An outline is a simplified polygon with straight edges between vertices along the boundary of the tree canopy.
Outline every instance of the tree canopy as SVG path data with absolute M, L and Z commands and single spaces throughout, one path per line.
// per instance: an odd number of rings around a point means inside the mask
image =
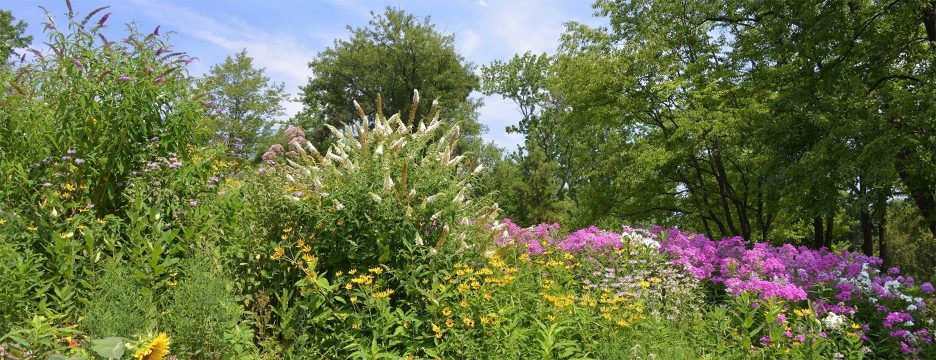
M 243 157 L 249 157 L 256 154 L 258 141 L 270 136 L 278 117 L 285 115 L 283 102 L 289 99 L 282 83 L 272 82 L 264 73 L 266 69 L 254 67 L 252 58 L 248 56 L 245 49 L 232 56 L 227 56 L 224 62 L 211 67 L 210 71 L 200 79 L 200 89 L 210 96 L 215 113 L 219 117 L 218 134 L 227 143 L 232 154 Z
M 0 10 L 0 61 L 5 62 L 10 56 L 15 48 L 20 48 L 28 46 L 32 40 L 32 36 L 27 35 L 23 35 L 27 26 L 23 20 L 17 21 L 13 16 L 11 11 L 5 10 Z
M 475 67 L 455 51 L 453 35 L 441 34 L 430 21 L 430 17 L 420 18 L 397 9 L 387 8 L 383 14 L 373 14 L 368 26 L 356 28 L 348 27 L 350 39 L 338 40 L 309 63 L 313 75 L 303 90 L 302 100 L 307 107 L 320 113 L 325 123 L 334 125 L 358 119 L 351 101 L 358 99 L 372 118 L 376 110 L 369 105 L 380 95 L 382 99 L 382 112 L 408 114 L 412 103 L 414 90 L 418 90 L 426 105 L 437 98 L 441 105 L 440 119 L 457 121 L 466 135 L 475 136 L 482 131 L 475 112 L 481 102 L 468 96 L 479 87 L 479 79 L 474 73 Z M 316 140 L 321 141 L 330 133 L 320 127 L 315 133 Z M 420 116 L 428 114 L 429 106 L 424 106 L 417 111 Z

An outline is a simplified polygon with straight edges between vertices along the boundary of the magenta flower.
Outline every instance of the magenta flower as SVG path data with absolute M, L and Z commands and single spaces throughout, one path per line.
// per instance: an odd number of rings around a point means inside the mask
M 132 79 L 128 76 L 124 75 L 121 76 L 116 79 L 123 82 L 129 81 Z

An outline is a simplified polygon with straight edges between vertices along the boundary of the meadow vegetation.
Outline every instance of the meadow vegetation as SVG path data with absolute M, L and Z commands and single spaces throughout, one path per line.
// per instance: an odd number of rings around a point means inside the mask
M 527 148 L 504 159 L 501 151 L 476 142 L 477 122 L 448 119 L 475 106 L 463 93 L 455 110 L 408 89 L 393 92 L 394 107 L 387 107 L 381 94 L 351 100 L 347 109 L 314 106 L 274 131 L 251 115 L 237 119 L 215 102 L 222 87 L 192 80 L 186 68 L 193 58 L 174 49 L 161 29 L 143 33 L 130 25 L 123 39 L 108 39 L 102 32 L 108 16 L 101 8 L 81 17 L 70 11 L 64 22 L 47 19 L 48 51 L 28 49 L 0 73 L 0 359 L 423 359 L 427 358 L 558 359 L 927 359 L 936 357 L 936 298 L 926 255 L 912 255 L 932 246 L 927 217 L 903 198 L 890 200 L 891 213 L 877 218 L 875 226 L 892 234 L 890 264 L 845 235 L 815 243 L 810 219 L 826 225 L 847 210 L 818 208 L 777 215 L 785 230 L 715 231 L 740 213 L 727 209 L 727 218 L 715 213 L 709 195 L 689 194 L 669 204 L 680 207 L 702 196 L 701 216 L 676 210 L 663 217 L 621 215 L 645 205 L 644 200 L 619 199 L 598 180 L 613 162 L 600 155 L 590 181 L 565 180 L 565 150 L 589 143 L 563 143 L 545 128 L 601 111 L 600 106 L 576 115 L 540 111 L 561 98 L 527 86 L 527 116 L 515 131 L 527 134 Z M 432 27 L 389 9 L 385 19 L 371 24 L 385 28 L 409 23 L 451 51 L 451 37 L 434 38 Z M 668 142 L 656 157 L 630 152 L 642 161 L 668 162 L 673 175 L 682 172 Z M 334 95 L 328 84 L 315 82 L 306 90 L 311 102 Z M 511 69 L 502 62 L 482 71 L 490 82 Z M 764 161 L 745 151 L 723 153 L 755 165 Z M 338 53 L 330 53 L 314 70 L 332 72 Z M 548 66 L 554 59 L 527 55 L 525 67 Z M 624 221 L 659 221 L 668 226 L 625 227 Z M 602 225 L 563 229 L 556 220 L 574 224 L 594 220 Z M 628 169 L 652 173 L 663 168 L 629 162 Z M 650 186 L 636 175 L 621 188 L 635 189 Z M 830 234 L 850 234 L 852 224 L 835 223 Z M 575 48 L 567 41 L 565 50 L 592 57 L 595 48 Z M 509 92 L 514 83 L 485 87 L 490 93 Z M 234 146 L 230 138 L 244 130 L 253 137 Z M 649 152 L 653 145 L 640 139 L 628 145 Z M 610 12 L 611 2 L 598 1 L 599 11 Z M 581 89 L 566 88 L 568 96 L 584 96 Z M 281 96 L 282 86 L 273 85 L 271 99 Z M 264 84 L 263 72 L 253 72 L 253 79 Z M 462 58 L 448 59 L 464 71 Z M 701 188 L 718 185 L 700 178 Z M 716 179 L 731 182 L 742 173 Z M 573 200 L 574 185 L 583 191 Z M 695 232 L 683 225 L 702 225 Z

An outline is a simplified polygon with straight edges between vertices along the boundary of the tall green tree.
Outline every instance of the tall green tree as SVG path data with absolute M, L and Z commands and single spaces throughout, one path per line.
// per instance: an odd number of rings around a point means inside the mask
M 5 63 L 12 53 L 14 48 L 20 48 L 28 46 L 32 40 L 32 36 L 24 35 L 27 25 L 23 20 L 16 21 L 10 10 L 0 10 L 0 62 Z
M 515 103 L 521 115 L 517 125 L 507 127 L 506 132 L 524 135 L 525 143 L 509 158 L 520 170 L 522 185 L 517 193 L 522 198 L 526 208 L 512 215 L 515 222 L 530 224 L 564 220 L 571 208 L 568 198 L 571 192 L 573 170 L 569 161 L 568 152 L 572 139 L 561 136 L 558 115 L 564 103 L 549 89 L 549 80 L 553 75 L 554 58 L 544 53 L 538 55 L 527 52 L 506 61 L 497 60 L 481 68 L 482 90 L 485 95 L 499 95 Z
M 272 82 L 264 73 L 265 69 L 255 67 L 252 58 L 248 56 L 246 50 L 242 50 L 233 56 L 227 56 L 224 62 L 213 66 L 209 72 L 199 81 L 199 88 L 209 95 L 219 121 L 217 133 L 227 143 L 232 154 L 242 157 L 249 157 L 258 153 L 258 142 L 272 135 L 271 131 L 277 122 L 277 118 L 284 115 L 283 102 L 288 100 L 288 93 L 285 92 L 283 83 Z
M 391 114 L 399 112 L 406 117 L 413 102 L 414 90 L 418 90 L 425 105 L 438 98 L 440 105 L 440 118 L 457 121 L 466 137 L 475 137 L 483 130 L 477 120 L 476 110 L 481 102 L 468 96 L 479 87 L 479 79 L 474 73 L 475 67 L 455 51 L 454 36 L 442 34 L 430 21 L 429 17 L 421 18 L 397 9 L 387 8 L 383 14 L 372 13 L 373 18 L 366 27 L 348 28 L 350 39 L 338 40 L 309 63 L 313 75 L 303 90 L 302 100 L 307 107 L 320 109 L 325 123 L 335 125 L 356 121 L 358 117 L 352 104 L 354 100 L 360 101 L 371 120 L 377 111 L 369 105 L 381 95 L 381 113 Z M 314 131 L 315 142 L 322 142 L 330 135 L 326 129 L 319 128 Z M 429 112 L 430 106 L 422 105 L 417 113 L 419 118 Z

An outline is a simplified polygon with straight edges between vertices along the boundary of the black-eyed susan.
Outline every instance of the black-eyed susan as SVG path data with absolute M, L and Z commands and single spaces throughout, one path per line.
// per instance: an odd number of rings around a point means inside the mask
M 169 353 L 170 339 L 165 333 L 160 333 L 149 341 L 141 342 L 134 354 L 134 359 L 139 360 L 161 360 L 165 355 Z
M 273 260 L 277 260 L 284 256 L 284 250 L 282 247 L 278 246 L 279 247 L 276 247 L 273 254 L 271 255 L 271 259 Z

